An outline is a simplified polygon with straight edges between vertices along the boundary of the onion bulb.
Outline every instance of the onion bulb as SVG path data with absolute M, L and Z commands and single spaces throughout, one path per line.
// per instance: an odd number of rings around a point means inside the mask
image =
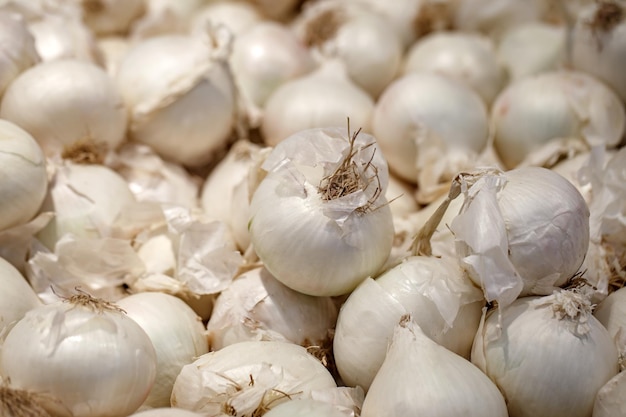
M 313 55 L 320 61 L 336 58 L 344 62 L 348 74 L 353 81 L 372 96 L 376 98 L 395 76 L 400 66 L 403 50 L 402 40 L 395 32 L 390 21 L 370 8 L 354 2 L 342 2 L 331 0 L 317 2 L 303 9 L 292 25 L 301 41 L 313 51 Z
M 392 339 L 383 363 L 375 377 L 364 400 L 361 417 L 376 417 L 381 416 L 398 417 L 424 415 L 436 417 L 458 416 L 495 417 L 507 417 L 505 399 L 492 381 L 469 361 L 453 353 L 431 340 L 412 319 L 410 315 L 405 315 L 394 328 Z
M 205 30 L 208 21 L 213 25 L 223 25 L 227 27 L 236 38 L 241 34 L 258 23 L 265 20 L 266 18 L 258 6 L 252 2 L 244 1 L 214 0 L 203 5 L 194 15 L 191 22 L 191 32 L 200 32 Z
M 28 29 L 26 24 L 21 16 L 3 11 L 0 14 L 0 96 L 1 98 L 7 86 L 22 72 L 39 62 L 40 58 L 35 47 L 35 41 L 33 36 Z
M 626 129 L 626 113 L 624 105 L 616 93 L 594 77 L 578 71 L 564 71 L 564 70 L 540 74 L 515 81 L 499 94 L 492 107 L 491 116 L 494 139 L 494 147 L 505 166 L 510 169 L 522 164 L 531 165 L 551 166 L 562 155 L 569 155 L 592 146 L 600 145 L 615 147 L 621 143 Z
M 419 39 L 411 47 L 406 53 L 403 68 L 404 73 L 423 71 L 430 71 L 448 76 L 464 82 L 478 93 L 487 104 L 491 103 L 504 84 L 506 79 L 504 69 L 498 59 L 493 41 L 486 36 L 474 33 L 454 32 L 435 32 Z
M 347 117 L 353 124 L 362 128 L 365 133 L 370 131 L 370 120 L 374 106 L 374 101 L 363 89 L 359 87 L 349 78 L 344 64 L 337 60 L 328 60 L 317 69 L 305 75 L 284 83 L 271 94 L 266 103 L 263 119 L 260 128 L 265 143 L 270 146 L 274 146 L 291 135 L 306 129 L 344 126 Z
M 123 98 L 123 102 L 130 116 L 129 133 L 131 139 L 150 146 L 164 159 L 190 166 L 200 166 L 211 161 L 215 153 L 226 145 L 234 125 L 236 113 L 233 82 L 227 64 L 232 36 L 223 28 L 209 31 L 203 35 L 165 35 L 144 40 L 133 45 L 119 65 L 116 77 L 117 86 Z
M 156 374 L 155 383 L 142 406 L 157 407 L 170 406 L 170 398 L 174 382 L 182 367 L 192 362 L 199 356 L 208 352 L 209 347 L 204 327 L 200 319 L 185 302 L 174 296 L 157 292 L 146 292 L 129 295 L 117 301 L 117 305 L 147 333 L 156 351 Z
M 133 22 L 143 14 L 145 5 L 143 0 L 74 0 L 81 6 L 82 16 L 84 22 L 97 36 L 121 34 L 127 33 Z
M 476 176 L 461 176 L 466 188 L 464 202 L 459 213 L 452 222 L 451 229 L 455 236 L 457 253 L 474 283 L 482 288 L 488 301 L 497 300 L 499 305 L 504 307 L 520 296 L 551 294 L 555 288 L 566 284 L 578 271 L 585 257 L 589 243 L 589 209 L 582 195 L 567 179 L 548 169 L 536 167 L 526 167 L 505 172 L 493 171 L 484 171 Z
M 591 415 L 596 394 L 601 387 L 618 373 L 618 352 L 608 332 L 591 313 L 591 304 L 582 292 L 564 290 L 542 297 L 523 297 L 499 311 L 489 312 L 477 335 L 472 352 L 472 361 L 493 380 L 507 399 L 507 405 L 510 417 L 535 417 L 539 416 L 564 417 L 587 417 Z
M 427 73 L 409 73 L 397 79 L 387 87 L 375 105 L 372 120 L 372 131 L 389 163 L 391 171 L 404 180 L 418 185 L 417 198 L 419 203 L 427 203 L 437 198 L 448 186 L 448 182 L 460 171 L 473 167 L 487 143 L 488 131 L 488 118 L 486 105 L 477 93 L 462 83 L 439 74 Z
M 6 90 L 0 106 L 0 117 L 15 123 L 30 133 L 41 145 L 47 156 L 67 157 L 87 146 L 98 149 L 113 150 L 124 141 L 127 125 L 127 115 L 124 109 L 122 100 L 109 76 L 102 68 L 90 63 L 67 59 L 43 63 L 33 67 L 22 73 Z
M 27 222 L 37 214 L 44 200 L 48 186 L 48 180 L 45 157 L 41 148 L 32 136 L 20 127 L 13 123 L 5 120 L 0 120 L 0 172 L 3 179 L 0 183 L 0 230 L 4 230 Z
M 44 392 L 59 400 L 76 417 L 126 416 L 137 410 L 148 394 L 154 382 L 156 373 L 156 358 L 154 348 L 148 336 L 137 323 L 125 315 L 119 307 L 83 293 L 78 293 L 63 301 L 59 301 L 31 310 L 17 323 L 6 337 L 0 360 L 0 376 L 10 380 L 13 387 L 38 392 Z
M 577 14 L 576 21 L 572 31 L 572 44 L 571 59 L 573 67 L 597 77 L 607 84 L 626 102 L 626 81 L 622 70 L 626 65 L 626 7 L 622 1 L 601 0 L 596 2 L 592 2 Z
M 388 179 L 387 165 L 373 137 L 363 133 L 346 131 L 340 128 L 322 128 L 301 131 L 280 142 L 268 155 L 261 168 L 268 173 L 256 189 L 251 199 L 249 228 L 251 241 L 258 256 L 273 276 L 287 286 L 306 295 L 333 296 L 349 293 L 368 276 L 373 275 L 382 267 L 390 252 L 393 239 L 393 226 L 391 213 L 385 195 Z

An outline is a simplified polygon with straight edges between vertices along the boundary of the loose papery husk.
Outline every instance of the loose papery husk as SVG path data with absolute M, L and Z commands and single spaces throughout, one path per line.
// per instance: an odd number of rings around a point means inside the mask
M 4 417 L 72 417 L 71 412 L 59 401 L 49 394 L 43 393 L 31 392 L 27 390 L 15 388 L 11 388 L 10 384 L 5 381 L 0 387 L 0 415 Z

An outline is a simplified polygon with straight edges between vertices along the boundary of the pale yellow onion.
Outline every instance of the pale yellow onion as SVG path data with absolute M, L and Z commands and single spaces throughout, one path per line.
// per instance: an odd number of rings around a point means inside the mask
M 473 282 L 482 288 L 488 301 L 497 300 L 501 308 L 521 296 L 551 294 L 556 288 L 564 285 L 577 273 L 585 257 L 589 244 L 589 210 L 583 197 L 569 181 L 553 171 L 538 167 L 526 167 L 504 172 L 498 170 L 478 172 L 477 178 L 468 175 L 462 180 L 465 184 L 464 201 L 459 213 L 452 221 L 450 227 L 455 236 L 456 251 Z
M 505 83 L 506 79 L 506 73 L 497 56 L 494 43 L 489 37 L 477 33 L 457 31 L 458 32 L 434 32 L 417 40 L 405 54 L 403 68 L 403 73 L 425 71 L 442 74 L 464 82 L 478 93 L 487 104 L 491 103 Z
M 368 391 L 361 412 L 361 417 L 377 417 L 381 416 L 398 417 L 424 415 L 435 417 L 459 416 L 492 417 L 507 417 L 507 411 L 504 397 L 493 382 L 473 364 L 431 340 L 412 319 L 410 315 L 405 315 L 393 330 L 393 336 L 385 358 Z
M 251 25 L 247 30 L 236 37 L 233 43 L 233 49 L 230 59 L 230 63 L 238 90 L 247 107 L 251 128 L 260 125 L 264 107 L 269 97 L 280 85 L 304 75 L 314 68 L 314 62 L 307 48 L 287 26 L 271 21 L 262 21 Z
M 216 151 L 220 150 L 226 145 L 234 125 L 236 112 L 233 81 L 226 63 L 230 48 L 230 34 L 222 28 L 200 35 L 170 35 L 154 37 L 134 44 L 119 65 L 116 77 L 116 82 L 129 116 L 129 134 L 131 139 L 150 146 L 164 159 L 190 166 L 200 166 L 212 160 Z
M 13 387 L 39 392 L 45 392 L 58 400 L 69 409 L 74 417 L 124 417 L 136 411 L 148 394 L 154 382 L 156 373 L 156 355 L 150 339 L 140 326 L 115 306 L 92 298 L 83 293 L 74 295 L 69 301 L 59 301 L 30 310 L 13 328 L 5 340 L 0 361 L 0 376 L 10 380 Z
M 0 184 L 0 231 L 15 226 L 26 223 L 34 217 L 40 209 L 48 188 L 48 178 L 46 170 L 46 162 L 41 147 L 30 134 L 14 123 L 4 120 L 0 120 L 0 169 L 3 179 Z
M 310 398 L 312 391 L 336 388 L 336 383 L 328 370 L 302 346 L 286 342 L 270 341 L 247 341 L 233 344 L 216 351 L 202 355 L 192 363 L 183 367 L 174 384 L 171 401 L 172 406 L 217 416 L 226 409 L 232 416 L 243 417 L 261 409 L 270 409 L 289 399 Z
M 624 39 L 626 34 L 625 5 L 619 1 L 604 1 L 591 2 L 575 16 L 575 24 L 572 31 L 572 54 L 571 61 L 574 68 L 585 72 L 597 77 L 605 82 L 618 94 L 622 101 L 626 101 L 626 81 L 621 70 L 626 64 L 626 43 Z
M 20 15 L 7 12 L 0 11 L 0 98 L 8 85 L 23 71 L 39 62 L 40 58 L 35 47 L 35 41 L 24 20 Z
M 256 166 L 269 149 L 246 140 L 241 140 L 234 143 L 226 154 L 214 168 L 206 179 L 201 189 L 200 202 L 205 213 L 212 218 L 224 221 L 230 228 L 239 249 L 243 252 L 247 249 L 250 243 L 248 228 L 250 193 L 252 185 L 249 178 L 251 169 Z
M 112 169 L 102 165 L 81 165 L 67 162 L 58 167 L 51 181 L 47 195 L 42 206 L 42 210 L 55 212 L 55 218 L 38 234 L 38 238 L 50 249 L 54 249 L 56 242 L 67 233 L 71 233 L 79 237 L 105 237 L 112 236 L 114 223 L 122 211 L 134 202 L 135 198 L 124 179 Z
M 254 192 L 250 206 L 249 231 L 254 250 L 269 271 L 281 282 L 291 288 L 309 295 L 334 296 L 348 293 L 367 277 L 376 274 L 390 253 L 393 237 L 392 215 L 385 196 L 388 179 L 387 164 L 373 137 L 364 133 L 348 132 L 341 128 L 318 128 L 301 131 L 280 142 L 268 155 L 261 168 L 267 173 Z M 345 164 L 357 170 L 359 181 L 353 189 L 343 195 L 334 195 L 334 184 L 339 187 L 335 171 L 345 172 Z M 322 179 L 329 176 L 329 182 Z
M 207 330 L 212 350 L 218 350 L 228 345 L 242 341 L 257 340 L 274 340 L 295 343 L 306 347 L 310 346 L 323 347 L 329 340 L 329 332 L 334 328 L 337 316 L 337 309 L 333 301 L 328 297 L 313 297 L 291 290 L 278 281 L 264 267 L 257 267 L 238 276 L 216 298 L 211 316 L 207 324 Z
M 336 325 L 333 348 L 336 365 L 343 381 L 350 386 L 360 386 L 367 391 L 384 361 L 388 345 L 392 338 L 395 326 L 403 315 L 411 314 L 427 336 L 452 352 L 469 359 L 472 343 L 480 320 L 484 299 L 480 290 L 474 286 L 454 258 L 442 257 L 410 256 L 375 279 L 368 278 L 351 293 L 341 307 Z
M 552 166 L 559 155 L 569 155 L 588 147 L 602 144 L 608 147 L 618 146 L 622 141 L 626 127 L 626 113 L 624 104 L 615 92 L 597 79 L 583 72 L 561 70 L 536 75 L 520 79 L 512 83 L 499 94 L 491 109 L 491 123 L 493 127 L 494 146 L 505 167 L 511 169 L 521 164 L 531 165 Z M 552 151 L 548 146 L 556 146 L 556 152 Z
M 345 126 L 348 117 L 353 128 L 361 128 L 365 132 L 370 132 L 370 120 L 374 106 L 374 102 L 371 97 L 348 77 L 345 67 L 339 60 L 329 60 L 312 72 L 283 84 L 274 91 L 267 101 L 261 127 L 264 142 L 270 146 L 274 146 L 291 135 L 306 129 Z
M 510 417 L 537 417 L 541 416 L 562 417 L 590 416 L 597 391 L 618 372 L 618 352 L 609 333 L 591 313 L 591 305 L 584 294 L 568 291 L 561 291 L 544 297 L 523 297 L 506 307 L 488 314 L 477 334 L 472 353 L 472 361 L 493 380 L 507 399 L 507 405 Z
M 75 59 L 92 63 L 100 66 L 103 62 L 101 53 L 97 46 L 96 37 L 82 21 L 78 15 L 62 13 L 44 13 L 40 17 L 29 22 L 28 27 L 35 39 L 35 46 L 43 62 L 64 59 Z
M 374 98 L 378 97 L 385 87 L 392 81 L 400 67 L 403 51 L 402 40 L 397 35 L 391 22 L 372 8 L 353 2 L 340 2 L 333 0 L 323 0 L 307 6 L 303 10 L 291 24 L 299 39 L 310 48 L 315 58 L 322 62 L 327 59 L 339 59 L 344 63 L 348 74 L 353 81 Z
M 2 292 L 0 292 L 0 347 L 4 338 L 15 324 L 18 321 L 29 311 L 37 307 L 41 306 L 41 302 L 22 274 L 12 265 L 4 259 L 0 257 L 0 282 L 2 286 Z
M 372 118 L 372 131 L 389 163 L 390 170 L 404 180 L 418 185 L 418 202 L 427 203 L 438 197 L 448 186 L 447 182 L 453 178 L 459 171 L 472 168 L 478 161 L 478 156 L 487 144 L 488 130 L 488 117 L 486 105 L 477 93 L 459 81 L 437 74 L 423 72 L 406 74 L 392 82 L 384 91 L 375 106 Z
M 201 31 L 205 30 L 208 21 L 215 25 L 221 24 L 226 26 L 233 34 L 236 37 L 258 23 L 267 19 L 255 3 L 244 1 L 218 0 L 213 0 L 202 6 L 194 15 L 190 24 L 192 32 Z
M 125 139 L 127 124 L 127 116 L 121 98 L 108 74 L 101 68 L 93 64 L 71 59 L 42 63 L 23 72 L 6 90 L 0 106 L 0 117 L 13 122 L 29 132 L 39 142 L 47 156 L 59 156 L 82 144 L 101 146 L 110 150 L 117 148 Z
M 144 12 L 145 0 L 74 0 L 80 5 L 84 23 L 98 36 L 117 34 L 123 34 L 127 32 L 134 21 L 140 17 Z
M 117 305 L 147 333 L 156 351 L 156 374 L 155 383 L 142 406 L 159 407 L 165 407 L 170 405 L 170 398 L 174 382 L 183 366 L 192 362 L 199 356 L 208 352 L 209 348 L 206 332 L 200 318 L 195 313 L 185 302 L 175 296 L 156 292 L 146 292 L 129 295 L 117 301 Z
M 497 45 L 497 55 L 500 62 L 506 69 L 510 80 L 516 80 L 528 76 L 559 69 L 565 64 L 566 54 L 566 27 L 542 22 L 532 22 L 516 25 L 505 30 Z

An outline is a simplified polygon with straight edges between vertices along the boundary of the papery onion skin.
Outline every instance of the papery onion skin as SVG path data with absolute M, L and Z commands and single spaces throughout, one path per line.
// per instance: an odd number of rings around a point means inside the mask
M 0 294 L 0 347 L 2 344 L 2 339 L 14 325 L 18 321 L 29 311 L 40 306 L 41 302 L 31 287 L 19 271 L 12 265 L 4 259 L 0 257 L 0 280 L 2 287 Z
M 113 82 L 105 71 L 96 65 L 71 59 L 42 63 L 23 72 L 6 90 L 0 106 L 0 117 L 13 122 L 29 132 L 40 144 L 47 156 L 60 156 L 66 148 L 81 142 L 92 143 L 103 146 L 107 149 L 114 150 L 124 141 L 127 124 L 127 115 L 122 102 Z
M 45 197 L 48 186 L 48 181 L 44 154 L 40 146 L 30 134 L 20 127 L 13 123 L 5 120 L 0 120 L 0 168 L 2 179 L 0 183 L 0 231 L 28 222 L 39 210 Z
M 510 417 L 590 417 L 597 391 L 618 372 L 618 352 L 607 330 L 589 313 L 580 312 L 581 318 L 558 317 L 566 311 L 576 311 L 574 307 L 566 306 L 559 309 L 550 301 L 541 302 L 553 296 L 540 297 L 525 297 L 518 299 L 500 312 L 494 311 L 488 315 L 475 340 L 471 360 L 496 383 L 506 398 Z
M 0 361 L 0 373 L 3 378 L 9 379 L 14 387 L 47 393 L 55 397 L 77 417 L 124 417 L 137 410 L 150 391 L 156 375 L 156 358 L 154 348 L 149 338 L 139 325 L 119 310 L 105 308 L 100 312 L 94 307 L 59 301 L 30 311 L 13 328 L 5 340 Z

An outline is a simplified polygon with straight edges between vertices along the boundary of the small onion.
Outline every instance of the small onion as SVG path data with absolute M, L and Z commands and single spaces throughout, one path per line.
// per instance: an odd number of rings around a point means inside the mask
M 116 77 L 117 85 L 130 116 L 129 134 L 131 139 L 149 145 L 163 158 L 189 166 L 200 166 L 210 161 L 216 151 L 225 146 L 235 122 L 235 109 L 234 86 L 226 63 L 230 47 L 230 34 L 223 29 L 200 36 L 169 35 L 151 38 L 134 44 L 119 65 Z
M 130 295 L 117 301 L 117 305 L 147 333 L 156 351 L 156 374 L 155 383 L 142 406 L 159 407 L 165 407 L 170 405 L 170 398 L 174 382 L 183 366 L 192 362 L 199 356 L 208 352 L 209 347 L 204 327 L 200 319 L 185 302 L 175 296 L 156 292 L 144 292 Z
M 578 13 L 576 22 L 572 32 L 572 55 L 571 59 L 573 67 L 597 77 L 607 83 L 620 97 L 626 103 L 626 79 L 622 70 L 626 65 L 626 7 L 623 2 L 603 0 L 602 1 L 592 2 Z
M 486 147 L 488 134 L 488 118 L 486 105 L 477 93 L 462 83 L 439 74 L 427 73 L 411 73 L 398 78 L 387 87 L 377 102 L 372 116 L 372 131 L 389 163 L 391 171 L 403 179 L 418 186 L 418 201 L 426 204 L 440 195 L 442 182 L 447 189 L 447 182 L 461 170 L 471 168 L 477 160 L 477 156 Z
M 344 126 L 348 117 L 352 124 L 361 128 L 365 133 L 370 131 L 370 120 L 374 106 L 374 100 L 350 79 L 343 64 L 335 59 L 323 63 L 319 68 L 308 74 L 284 83 L 271 94 L 266 103 L 261 129 L 265 143 L 270 146 L 274 146 L 291 135 L 306 129 Z
M 13 122 L 29 132 L 41 145 L 47 156 L 59 156 L 85 145 L 93 145 L 111 150 L 115 149 L 124 141 L 127 124 L 127 117 L 122 100 L 115 87 L 114 83 L 103 69 L 93 64 L 74 60 L 58 60 L 37 65 L 22 73 L 6 90 L 0 106 L 0 117 Z
M 507 399 L 507 405 L 510 417 L 533 417 L 540 416 L 563 417 L 587 417 L 591 415 L 596 394 L 601 387 L 618 373 L 618 352 L 608 332 L 591 313 L 591 304 L 583 294 L 570 291 L 562 291 L 543 297 L 523 297 L 503 309 L 488 314 L 476 337 L 472 353 L 472 361 L 493 380 Z
M 137 323 L 128 317 L 116 306 L 80 292 L 65 301 L 59 301 L 31 310 L 13 328 L 5 340 L 0 361 L 0 374 L 3 378 L 10 379 L 12 386 L 37 392 L 44 392 L 59 400 L 76 417 L 124 417 L 136 411 L 148 394 L 154 382 L 156 373 L 156 357 L 154 348 L 148 336 Z
M 405 54 L 404 73 L 423 71 L 428 71 L 442 74 L 457 79 L 466 83 L 480 95 L 487 104 L 491 103 L 505 82 L 505 72 L 497 57 L 493 41 L 486 36 L 474 33 L 454 32 L 436 32 L 417 40 Z
M 537 167 L 526 167 L 504 172 L 494 172 L 480 173 L 475 181 L 469 177 L 465 199 L 459 214 L 452 221 L 451 227 L 456 239 L 456 250 L 474 283 L 482 287 L 488 301 L 497 300 L 500 306 L 508 305 L 519 296 L 551 294 L 555 288 L 564 285 L 576 274 L 584 259 L 589 245 L 589 209 L 583 197 L 568 180 L 551 170 Z
M 595 78 L 580 71 L 568 71 L 564 70 L 540 74 L 520 79 L 514 82 L 501 92 L 492 106 L 491 117 L 494 139 L 494 146 L 504 165 L 510 169 L 522 164 L 550 166 L 554 158 L 553 152 L 547 145 L 558 144 L 557 155 L 571 153 L 578 149 L 601 144 L 610 147 L 614 147 L 621 143 L 626 129 L 626 113 L 624 104 L 616 93 Z
M 21 16 L 3 11 L 0 14 L 0 96 L 1 98 L 7 86 L 23 71 L 38 63 L 40 58 L 35 47 L 35 40 Z
M 27 222 L 37 214 L 44 199 L 48 188 L 48 181 L 45 158 L 42 149 L 30 134 L 15 124 L 5 120 L 0 120 L 0 172 L 3 179 L 0 183 L 0 230 L 4 230 Z

